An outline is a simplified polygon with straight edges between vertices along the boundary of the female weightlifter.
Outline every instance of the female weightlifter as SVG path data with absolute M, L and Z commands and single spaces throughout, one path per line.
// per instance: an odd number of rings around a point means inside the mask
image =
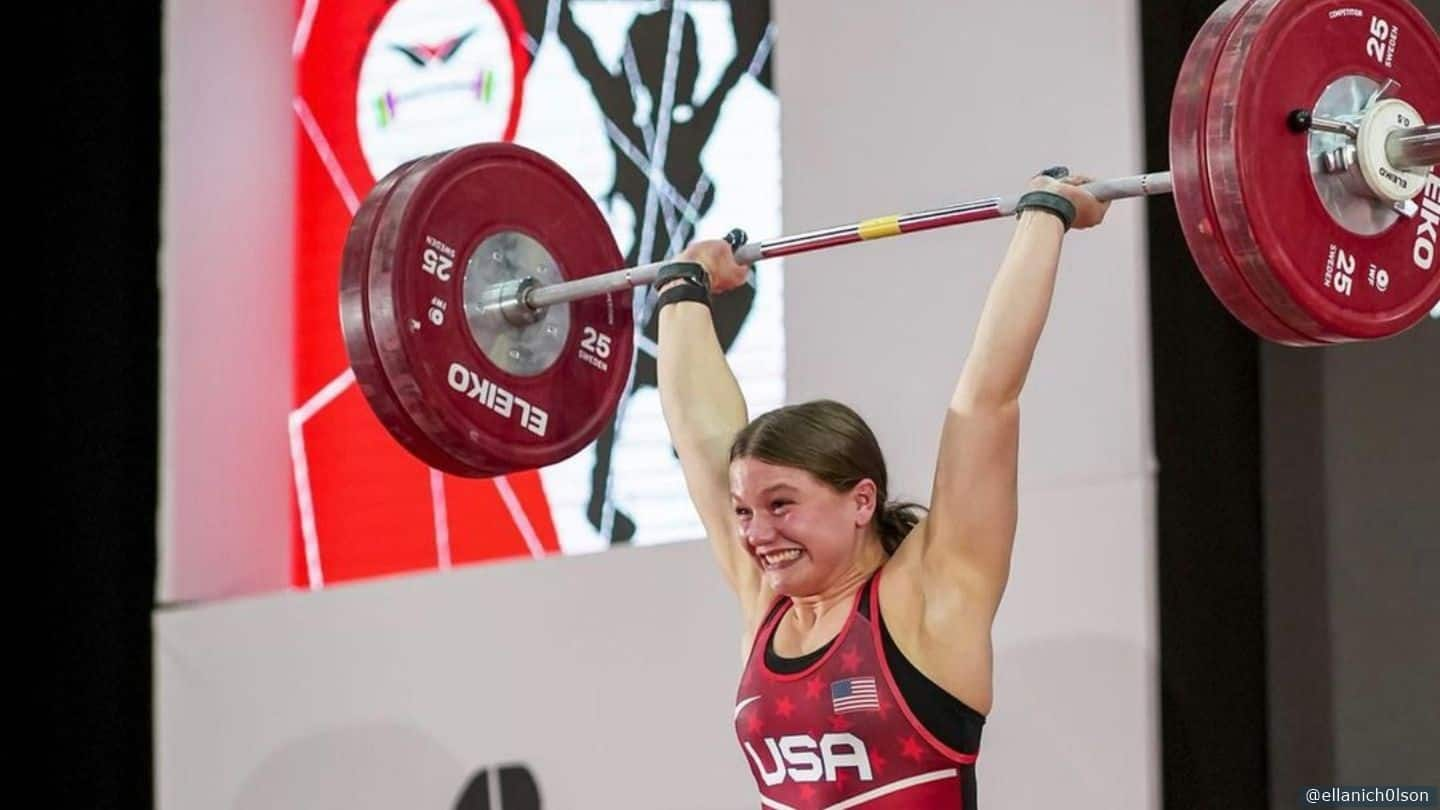
M 1019 206 L 1016 231 L 989 291 L 970 352 L 946 412 L 929 507 L 890 501 L 884 458 L 873 433 L 853 410 L 833 401 L 817 401 L 784 407 L 749 421 L 742 393 L 723 355 L 710 317 L 709 296 L 745 284 L 748 269 L 736 263 L 730 244 L 717 240 L 694 243 L 659 273 L 659 384 L 664 414 L 690 493 L 722 572 L 742 604 L 744 669 L 735 707 L 735 730 L 766 808 L 848 807 L 975 808 L 975 765 L 982 727 L 992 704 L 991 627 L 1007 583 L 1017 516 L 1019 397 L 1049 310 L 1064 234 L 1100 224 L 1109 207 L 1078 186 L 1088 181 L 1055 168 L 1033 179 Z

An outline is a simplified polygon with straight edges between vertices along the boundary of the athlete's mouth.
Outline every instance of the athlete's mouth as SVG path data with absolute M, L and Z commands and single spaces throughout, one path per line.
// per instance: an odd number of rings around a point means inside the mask
M 767 570 L 775 570 L 790 566 L 802 556 L 802 550 L 794 548 L 758 555 L 762 565 Z

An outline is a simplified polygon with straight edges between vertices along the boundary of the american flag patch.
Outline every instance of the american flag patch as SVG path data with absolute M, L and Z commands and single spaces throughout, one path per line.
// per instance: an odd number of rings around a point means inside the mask
M 878 712 L 879 704 L 875 677 L 855 677 L 832 682 L 830 689 L 834 713 L 839 714 L 850 712 L 873 710 Z

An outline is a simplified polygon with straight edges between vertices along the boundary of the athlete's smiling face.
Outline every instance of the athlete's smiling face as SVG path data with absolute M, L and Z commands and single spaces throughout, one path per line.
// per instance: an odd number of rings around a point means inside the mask
M 731 498 L 740 539 L 774 592 L 789 596 L 805 596 L 819 593 L 849 570 L 859 557 L 875 508 L 876 485 L 866 478 L 847 491 L 838 491 L 801 469 L 776 465 L 744 456 L 733 461 L 730 466 Z

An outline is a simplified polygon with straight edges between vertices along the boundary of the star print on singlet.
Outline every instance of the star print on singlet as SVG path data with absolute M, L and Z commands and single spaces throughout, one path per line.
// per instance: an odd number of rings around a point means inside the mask
M 879 620 L 878 573 L 858 591 L 845 626 L 833 641 L 797 672 L 777 672 L 768 664 L 766 652 L 790 601 L 778 600 L 757 632 L 736 697 L 735 730 L 746 760 L 759 787 L 762 807 L 778 810 L 865 808 L 876 810 L 891 808 L 973 810 L 974 766 L 978 753 L 978 714 L 973 750 L 956 750 L 935 737 L 903 698 L 887 658 Z M 973 711 L 950 698 L 961 710 Z

